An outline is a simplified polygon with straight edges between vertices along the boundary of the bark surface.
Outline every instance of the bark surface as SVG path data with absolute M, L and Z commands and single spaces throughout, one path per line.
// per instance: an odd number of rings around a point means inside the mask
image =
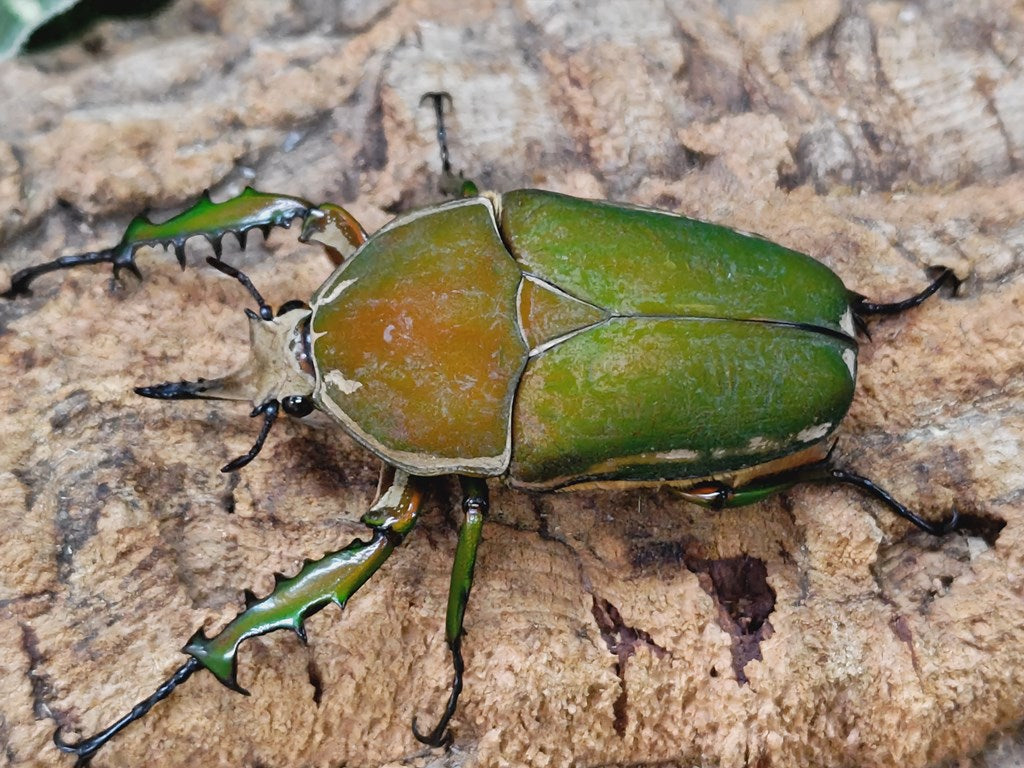
M 836 445 L 836 458 L 934 520 L 960 509 L 965 532 L 935 541 L 849 488 L 804 487 L 750 508 L 709 515 L 660 490 L 527 496 L 494 484 L 464 641 L 467 676 L 450 753 L 422 751 L 408 725 L 440 714 L 451 673 L 442 631 L 458 487 L 438 481 L 424 523 L 342 613 L 329 608 L 308 622 L 309 646 L 282 632 L 249 642 L 240 652 L 244 699 L 203 673 L 104 749 L 93 766 L 357 766 L 408 765 L 541 766 L 927 766 L 970 757 L 1024 716 L 1024 310 L 1024 17 L 1019 3 L 666 2 L 456 1 L 181 0 L 152 20 L 102 23 L 65 46 L 0 64 L 0 291 L 18 267 L 115 243 L 134 213 L 178 211 L 207 186 L 221 200 L 246 185 L 345 204 L 370 232 L 399 212 L 440 199 L 432 111 L 418 105 L 424 91 L 450 91 L 453 163 L 485 188 L 536 187 L 669 209 L 759 233 L 823 260 L 853 289 L 876 300 L 900 299 L 924 286 L 926 265 L 950 265 L 966 280 L 962 294 L 874 324 L 862 343 L 857 398 Z M 202 264 L 209 248 L 194 242 L 184 273 L 161 251 L 139 254 L 146 280 L 113 284 L 105 268 L 41 278 L 34 298 L 0 303 L 0 713 L 0 739 L 8 766 L 72 765 L 50 743 L 54 727 L 89 735 L 132 707 L 185 659 L 177 651 L 198 626 L 217 629 L 242 607 L 242 588 L 268 593 L 273 576 L 350 541 L 374 493 L 376 461 L 325 419 L 279 424 L 259 459 L 236 475 L 217 468 L 249 447 L 259 427 L 244 405 L 140 400 L 132 386 L 225 373 L 245 358 L 244 289 Z M 307 296 L 331 271 L 322 253 L 294 242 L 294 227 L 240 252 L 227 240 L 225 258 L 246 271 L 272 304 Z

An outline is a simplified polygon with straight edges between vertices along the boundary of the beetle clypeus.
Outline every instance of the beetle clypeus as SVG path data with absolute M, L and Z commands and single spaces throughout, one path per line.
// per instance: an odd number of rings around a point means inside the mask
M 831 464 L 829 442 L 853 399 L 858 331 L 867 316 L 903 312 L 957 279 L 944 269 L 925 290 L 903 301 L 881 305 L 848 290 L 834 273 L 812 258 L 748 234 L 669 213 L 528 190 L 486 195 L 451 172 L 444 131 L 444 94 L 426 94 L 435 106 L 445 185 L 461 198 L 398 217 L 371 237 L 343 207 L 247 189 L 235 198 L 216 204 L 206 195 L 186 211 L 159 225 L 138 216 L 111 249 L 57 259 L 16 273 L 5 299 L 25 295 L 40 274 L 99 262 L 140 275 L 133 254 L 142 246 L 172 247 L 184 267 L 184 242 L 199 235 L 215 247 L 210 264 L 244 284 L 259 308 L 248 310 L 252 357 L 239 371 L 222 378 L 168 383 L 136 389 L 143 396 L 165 399 L 212 398 L 251 401 L 263 424 L 251 450 L 222 468 L 234 472 L 256 457 L 280 411 L 302 417 L 319 408 L 383 462 L 377 499 L 362 518 L 372 535 L 305 565 L 261 600 L 247 592 L 245 609 L 212 638 L 198 630 L 182 649 L 189 659 L 151 695 L 105 731 L 73 744 L 54 734 L 56 745 L 85 764 L 116 733 L 143 715 L 202 667 L 235 691 L 237 648 L 247 638 L 287 627 L 304 637 L 304 618 L 332 602 L 342 606 L 390 555 L 417 521 L 428 476 L 456 474 L 461 484 L 464 510 L 450 581 L 445 631 L 455 670 L 448 702 L 436 727 L 415 737 L 435 747 L 444 743 L 462 686 L 461 636 L 481 528 L 488 509 L 487 477 L 503 477 L 513 486 L 536 491 L 629 484 L 673 485 L 687 501 L 715 509 L 750 504 L 801 482 L 838 482 L 857 486 L 915 525 L 936 536 L 955 528 L 958 515 L 939 525 L 916 515 L 866 478 Z M 300 241 L 321 243 L 337 267 L 308 302 L 289 301 L 275 314 L 246 276 L 220 260 L 222 237 L 231 232 L 243 246 L 249 230 L 285 226 L 302 219 Z

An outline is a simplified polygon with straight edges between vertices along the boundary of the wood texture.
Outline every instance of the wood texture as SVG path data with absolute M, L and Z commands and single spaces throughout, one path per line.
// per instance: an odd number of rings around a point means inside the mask
M 0 277 L 32 262 L 112 244 L 137 210 L 174 211 L 207 187 L 224 197 L 246 185 L 343 203 L 372 231 L 397 212 L 435 200 L 438 162 L 430 110 L 417 105 L 426 90 L 450 90 L 457 109 L 450 124 L 454 163 L 489 189 L 530 186 L 667 208 L 760 233 L 823 259 L 855 290 L 884 301 L 922 287 L 925 265 L 948 264 L 967 280 L 962 295 L 874 325 L 862 348 L 858 394 L 835 455 L 934 519 L 959 506 L 967 532 L 934 542 L 850 489 L 805 487 L 753 508 L 708 515 L 663 492 L 531 496 L 493 487 L 494 511 L 482 544 L 465 645 L 468 674 L 451 753 L 423 752 L 408 730 L 413 714 L 425 722 L 441 711 L 450 673 L 441 631 L 458 489 L 439 482 L 427 520 L 342 614 L 330 608 L 309 623 L 310 646 L 273 634 L 243 647 L 240 680 L 254 695 L 243 699 L 202 674 L 100 754 L 94 766 L 334 766 L 429 765 L 520 766 L 924 766 L 969 758 L 1024 715 L 1024 461 L 1024 173 L 1024 14 L 1019 3 L 663 2 L 384 0 L 182 0 L 151 21 L 105 22 L 74 44 L 0 64 Z M 216 469 L 249 446 L 259 426 L 240 405 L 149 402 L 131 395 L 131 386 L 224 372 L 244 357 L 243 289 L 202 265 L 206 246 L 195 244 L 185 273 L 161 252 L 139 258 L 147 280 L 113 287 L 105 270 L 85 270 L 40 280 L 35 298 L 0 304 L 0 648 L 0 753 L 8 766 L 71 765 L 49 743 L 55 724 L 89 734 L 122 713 L 183 661 L 177 650 L 197 626 L 217 627 L 241 607 L 241 588 L 269 591 L 272 573 L 349 542 L 373 493 L 377 467 L 357 445 L 326 423 L 279 425 L 260 459 L 235 476 Z M 245 269 L 273 304 L 308 295 L 330 271 L 325 259 L 284 232 L 225 257 Z

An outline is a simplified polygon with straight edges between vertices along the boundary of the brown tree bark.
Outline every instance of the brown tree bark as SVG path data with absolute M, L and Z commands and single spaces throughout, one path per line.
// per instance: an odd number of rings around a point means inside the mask
M 282 632 L 249 642 L 240 653 L 244 699 L 202 673 L 98 755 L 94 766 L 574 765 L 928 766 L 974 754 L 1024 715 L 1024 527 L 1024 224 L 1024 15 L 1019 4 L 780 2 L 775 4 L 606 0 L 592 4 L 531 0 L 513 3 L 182 0 L 151 21 L 105 22 L 74 43 L 0 64 L 0 278 L 29 263 L 113 244 L 135 212 L 179 210 L 207 186 L 222 199 L 247 185 L 345 204 L 371 232 L 396 213 L 437 200 L 438 155 L 423 92 L 444 88 L 455 98 L 450 127 L 454 163 L 486 188 L 538 187 L 674 210 L 758 233 L 822 259 L 853 289 L 880 301 L 903 297 L 925 284 L 924 266 L 951 265 L 966 281 L 961 295 L 873 325 L 861 348 L 858 394 L 835 455 L 932 519 L 959 508 L 966 530 L 935 541 L 850 489 L 805 486 L 754 507 L 707 514 L 662 490 L 544 495 L 515 494 L 496 481 L 466 627 L 467 678 L 450 753 L 422 751 L 408 725 L 438 716 L 451 674 L 442 630 L 458 488 L 438 481 L 426 521 L 342 613 L 330 608 L 308 622 L 309 646 Z M 249 447 L 259 426 L 242 405 L 141 401 L 132 386 L 226 372 L 245 356 L 244 290 L 202 265 L 207 246 L 195 243 L 185 272 L 159 251 L 139 256 L 146 280 L 113 285 L 106 270 L 80 270 L 39 280 L 35 298 L 0 304 L 0 506 L 5 533 L 0 554 L 0 736 L 8 766 L 71 765 L 49 742 L 55 726 L 87 735 L 126 711 L 185 659 L 177 651 L 197 626 L 219 627 L 241 607 L 241 588 L 267 593 L 272 575 L 349 542 L 374 492 L 376 460 L 325 419 L 279 424 L 258 460 L 234 476 L 216 469 Z M 320 252 L 297 244 L 292 230 L 225 257 L 245 269 L 273 305 L 310 294 L 331 269 Z

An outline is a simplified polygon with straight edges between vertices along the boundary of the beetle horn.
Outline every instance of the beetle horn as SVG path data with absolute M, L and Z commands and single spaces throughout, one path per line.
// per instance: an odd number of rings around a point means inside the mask
M 245 364 L 233 373 L 220 378 L 188 380 L 138 387 L 134 391 L 141 396 L 159 399 L 212 399 L 250 401 L 254 407 L 262 407 L 270 401 L 293 395 L 307 395 L 313 393 L 313 374 L 303 363 L 307 356 L 304 338 L 309 309 L 303 306 L 294 306 L 276 317 L 265 318 L 249 309 L 244 310 L 249 321 L 251 355 Z
M 155 385 L 143 386 L 134 388 L 134 392 L 141 396 L 156 399 L 170 400 L 185 399 L 236 399 L 247 400 L 247 397 L 233 398 L 218 392 L 226 388 L 225 383 L 230 377 L 226 377 L 208 380 L 201 377 L 194 381 L 167 382 Z M 219 394 L 206 394 L 212 390 Z
M 289 414 L 301 416 L 312 410 L 312 402 L 309 397 L 312 393 L 314 380 L 309 361 L 308 344 L 306 340 L 310 310 L 303 305 L 289 307 L 275 318 L 261 302 L 261 314 L 245 309 L 249 321 L 251 354 L 246 363 L 234 373 L 214 379 L 199 378 L 194 381 L 183 380 L 136 388 L 135 392 L 142 396 L 157 399 L 212 399 L 249 401 L 253 403 L 252 417 L 263 416 L 263 424 L 254 444 L 247 453 L 234 459 L 221 469 L 225 472 L 234 471 L 247 464 L 258 455 L 282 407 Z

